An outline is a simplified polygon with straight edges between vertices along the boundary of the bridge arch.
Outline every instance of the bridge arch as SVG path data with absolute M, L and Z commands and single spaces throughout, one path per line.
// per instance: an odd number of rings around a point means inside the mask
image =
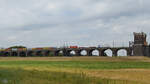
M 16 51 L 12 51 L 11 54 L 11 56 L 18 56 L 18 52 Z
M 118 49 L 117 52 L 117 56 L 128 56 L 128 50 L 126 49 Z
M 36 51 L 35 54 L 37 56 L 43 56 L 43 52 L 41 51 Z
M 75 50 L 71 50 L 68 52 L 69 56 L 76 56 L 77 54 Z
M 3 52 L 3 56 L 10 56 L 12 54 L 9 52 Z
M 102 53 L 102 56 L 107 56 L 112 57 L 113 56 L 113 52 L 115 52 L 110 48 L 106 48 L 108 49 L 103 49 L 101 53 Z
M 117 56 L 119 56 L 118 53 L 120 50 L 124 50 L 125 56 L 131 56 L 132 55 L 132 51 L 134 51 L 130 48 L 119 48 L 116 50 Z
M 27 55 L 26 51 L 21 51 L 20 53 L 19 51 L 19 56 L 24 57 L 28 56 Z
M 51 51 L 47 50 L 45 51 L 44 51 L 43 55 L 46 56 L 50 56 L 51 55 Z
M 93 56 L 100 56 L 100 52 L 101 53 L 98 49 L 94 49 L 90 51 L 90 55 Z
M 34 56 L 34 51 L 28 51 L 27 54 L 27 56 Z
M 63 56 L 64 55 L 64 51 L 62 50 L 56 50 L 54 54 L 56 55 L 54 56 Z
M 88 51 L 84 49 L 82 50 L 80 50 L 80 55 L 83 56 L 87 56 L 88 55 Z

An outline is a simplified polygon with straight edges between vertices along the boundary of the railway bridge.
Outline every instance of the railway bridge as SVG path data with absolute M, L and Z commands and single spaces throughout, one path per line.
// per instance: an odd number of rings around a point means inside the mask
M 24 57 L 31 56 L 62 56 L 60 55 L 67 56 L 74 56 L 72 55 L 79 56 L 83 56 L 81 53 L 82 51 L 86 51 L 86 55 L 85 56 L 95 56 L 91 53 L 93 53 L 93 51 L 97 50 L 99 54 L 98 56 L 106 56 L 105 51 L 107 50 L 111 50 L 112 52 L 112 56 L 118 56 L 118 51 L 123 49 L 126 50 L 127 54 L 127 56 L 131 56 L 132 54 L 132 48 L 126 47 L 103 47 L 99 48 L 95 47 L 80 47 L 82 48 L 78 47 L 80 48 L 52 48 L 48 49 L 34 50 L 28 50 L 30 49 L 23 50 L 19 50 L 13 51 L 15 50 L 2 51 L 0 52 L 0 56 L 20 56 Z M 74 52 L 74 54 L 70 53 L 73 52 Z
M 0 56 L 19 56 L 23 57 L 32 56 L 94 56 L 93 53 L 95 50 L 98 51 L 99 55 L 97 56 L 107 56 L 105 52 L 108 50 L 111 50 L 112 52 L 112 56 L 118 56 L 118 52 L 123 49 L 124 50 L 127 52 L 127 56 L 150 56 L 150 44 L 149 46 L 146 40 L 147 35 L 145 33 L 141 32 L 142 33 L 134 33 L 134 42 L 129 42 L 129 47 L 77 47 L 79 46 L 74 47 L 70 47 L 58 48 L 54 47 L 42 48 L 20 48 L 22 49 L 18 48 L 14 49 L 12 48 L 4 49 L 0 49 Z M 85 51 L 86 53 L 86 55 L 83 55 L 82 52 Z M 72 53 L 73 52 L 75 53 Z

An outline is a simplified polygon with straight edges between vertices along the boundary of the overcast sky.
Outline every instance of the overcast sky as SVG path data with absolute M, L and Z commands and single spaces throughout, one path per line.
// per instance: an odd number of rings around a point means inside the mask
M 29 47 L 55 46 L 70 45 L 90 46 L 105 45 L 112 45 L 113 41 L 115 42 L 115 45 L 126 45 L 128 41 L 133 40 L 133 32 L 142 32 L 140 31 L 146 32 L 149 36 L 150 32 L 150 0 L 0 0 L 0 36 L 1 40 L 0 43 L 0 47 L 8 47 L 16 45 L 23 45 Z

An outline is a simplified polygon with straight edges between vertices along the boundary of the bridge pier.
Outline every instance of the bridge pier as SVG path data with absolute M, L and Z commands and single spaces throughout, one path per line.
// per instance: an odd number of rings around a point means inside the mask
M 105 52 L 103 50 L 99 52 L 101 52 L 101 54 L 99 55 L 104 56 L 105 56 Z
M 119 52 L 115 49 L 113 50 L 112 51 L 112 57 L 117 57 L 118 56 L 117 52 Z
M 64 50 L 66 51 L 62 51 L 64 52 L 64 56 L 71 56 L 71 53 L 70 52 L 72 51 L 68 50 Z
M 132 50 L 127 50 L 127 56 L 132 56 Z
M 38 56 L 43 56 L 43 52 L 41 51 L 35 51 L 35 55 Z
M 49 56 L 50 55 L 50 51 L 43 51 L 43 56 Z
M 58 51 L 54 51 L 54 56 L 58 56 Z
M 102 51 L 103 50 L 99 49 L 98 48 L 99 54 L 98 56 L 102 56 Z
M 23 57 L 27 57 L 27 51 L 19 51 L 18 54 L 18 56 Z
M 27 56 L 35 56 L 35 55 L 34 51 L 27 51 L 26 54 L 27 52 Z
M 85 56 L 92 56 L 92 51 L 91 50 L 87 50 L 87 55 Z
M 10 52 L 1 52 L 1 56 L 10 56 L 11 55 Z
M 65 49 L 63 49 L 63 56 L 68 56 L 69 54 L 67 50 Z
M 77 56 L 81 56 L 81 50 L 75 50 L 76 57 Z
M 11 56 L 18 56 L 18 52 L 14 51 L 11 51 Z

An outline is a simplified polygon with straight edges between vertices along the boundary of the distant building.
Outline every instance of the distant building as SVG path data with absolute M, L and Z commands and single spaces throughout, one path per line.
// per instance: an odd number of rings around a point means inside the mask
M 149 56 L 150 54 L 150 47 L 148 45 L 147 41 L 147 37 L 146 33 L 143 32 L 139 33 L 135 33 L 134 31 L 134 38 L 133 51 L 133 55 L 136 56 Z
M 135 33 L 134 31 L 134 44 L 141 44 L 147 46 L 147 40 L 146 42 L 147 35 L 143 32 L 139 33 Z

